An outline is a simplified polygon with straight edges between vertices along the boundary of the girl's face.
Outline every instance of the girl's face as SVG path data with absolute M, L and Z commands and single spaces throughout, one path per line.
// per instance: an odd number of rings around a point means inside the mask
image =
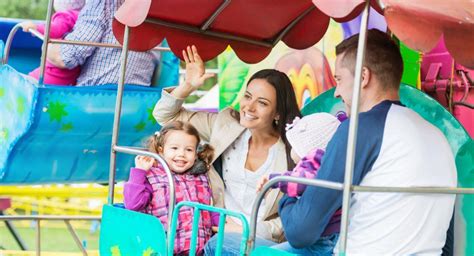
M 190 135 L 183 131 L 169 131 L 166 135 L 164 145 L 161 154 L 171 170 L 176 173 L 183 173 L 190 169 L 194 164 L 197 157 L 197 153 L 196 150 L 198 141 L 194 135 Z
M 269 130 L 273 129 L 273 123 L 275 119 L 278 119 L 276 96 L 276 92 L 273 86 L 264 79 L 254 79 L 248 84 L 247 89 L 243 97 L 240 101 L 240 124 L 248 129 L 265 130 Z

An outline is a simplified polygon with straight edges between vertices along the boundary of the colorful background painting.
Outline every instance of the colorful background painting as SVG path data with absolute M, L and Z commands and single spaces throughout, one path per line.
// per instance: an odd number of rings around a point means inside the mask
M 230 106 L 237 107 L 239 96 L 243 94 L 242 89 L 252 74 L 264 68 L 274 68 L 286 73 L 292 82 L 296 94 L 299 107 L 301 108 L 321 93 L 335 86 L 333 75 L 335 59 L 335 46 L 344 39 L 358 32 L 360 25 L 360 16 L 355 19 L 342 24 L 331 20 L 327 31 L 322 40 L 312 47 L 304 50 L 299 50 L 291 49 L 281 42 L 274 47 L 269 56 L 257 64 L 247 64 L 239 60 L 229 47 L 220 57 L 219 55 L 219 65 L 220 73 L 219 77 L 220 93 L 220 109 Z M 374 10 L 371 10 L 369 22 L 369 28 L 376 28 L 380 30 L 385 31 L 387 27 L 384 18 Z
M 220 109 L 230 106 L 237 108 L 239 99 L 244 91 L 245 85 L 252 74 L 264 68 L 274 68 L 286 73 L 292 81 L 300 108 L 304 108 L 314 98 L 335 86 L 333 74 L 335 59 L 335 46 L 344 39 L 358 32 L 360 27 L 360 16 L 353 20 L 342 24 L 331 21 L 327 32 L 322 40 L 314 46 L 305 50 L 295 50 L 289 48 L 281 42 L 273 49 L 269 56 L 260 63 L 251 65 L 244 63 L 238 59 L 231 49 L 227 49 L 219 58 Z M 457 133 L 464 143 L 457 145 L 455 150 L 460 186 L 465 187 L 474 187 L 474 156 L 472 136 L 474 135 L 474 110 L 463 107 L 460 104 L 451 108 L 452 114 L 459 120 L 450 119 L 453 124 L 458 124 L 456 129 L 445 130 L 446 135 L 455 140 Z M 472 256 L 474 252 L 474 244 L 466 242 L 474 239 L 474 223 L 467 218 L 474 215 L 474 196 L 470 195 L 458 196 L 458 201 L 455 213 L 455 252 Z M 404 71 L 401 83 L 420 89 L 425 85 L 426 75 L 432 62 L 423 55 L 409 48 L 400 42 L 400 48 L 404 63 Z M 441 72 L 440 80 L 463 81 L 459 73 L 454 73 L 455 67 L 459 70 L 466 70 L 454 64 L 451 57 L 447 56 L 448 60 L 436 61 L 446 63 Z M 452 97 L 459 102 L 465 96 L 464 101 L 474 103 L 474 90 L 469 90 L 469 85 L 465 83 L 463 88 L 460 82 L 458 87 L 453 89 Z M 369 28 L 376 28 L 385 32 L 387 28 L 384 17 L 371 9 L 369 24 Z M 447 91 L 445 85 L 443 90 L 432 90 L 427 92 L 447 109 L 451 109 L 446 99 Z M 433 120 L 439 128 L 444 126 L 432 119 L 433 115 L 424 107 L 417 104 L 417 108 L 424 109 L 423 115 L 429 120 Z M 436 105 L 437 111 L 441 111 L 445 117 L 450 116 L 448 112 L 431 100 L 423 97 L 423 102 Z M 446 49 L 434 48 L 433 56 L 439 56 L 439 51 L 448 56 Z M 474 71 L 467 70 L 471 75 L 474 79 Z M 453 71 L 446 74 L 446 70 Z M 407 88 L 404 92 L 410 91 Z M 459 125 L 460 120 L 463 126 Z

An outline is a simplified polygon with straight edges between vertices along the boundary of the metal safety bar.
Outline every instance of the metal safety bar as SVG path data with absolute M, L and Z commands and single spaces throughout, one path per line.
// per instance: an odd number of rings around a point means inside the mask
M 173 212 L 175 207 L 175 185 L 172 173 L 164 159 L 159 156 L 158 154 L 143 150 L 138 149 L 131 147 L 118 146 L 114 146 L 113 151 L 116 152 L 124 153 L 128 154 L 146 156 L 151 157 L 158 161 L 163 167 L 167 175 L 169 186 L 170 199 L 169 203 L 168 214 L 168 220 L 171 220 L 173 216 Z M 171 230 L 171 221 L 168 221 L 167 227 L 167 231 Z M 110 198 L 110 193 L 109 195 L 109 204 L 113 204 L 113 198 Z M 115 185 L 114 183 L 109 183 L 109 193 L 111 187 Z M 171 232 L 167 232 L 168 241 L 171 236 Z M 115 178 L 115 169 L 113 175 Z M 112 196 L 113 197 L 113 193 Z
M 468 188 L 446 187 L 387 187 L 365 186 L 351 186 L 352 191 L 358 193 L 365 192 L 388 193 L 410 193 L 431 194 L 474 194 L 474 188 Z
M 11 46 L 13 39 L 14 36 L 20 27 L 19 24 L 16 24 L 11 30 L 7 39 L 5 43 L 4 52 L 3 57 L 2 64 L 7 64 L 8 62 L 9 54 Z
M 108 43 L 100 43 L 96 42 L 78 41 L 68 40 L 58 39 L 50 39 L 49 42 L 51 44 L 68 44 L 72 45 L 91 46 L 97 47 L 112 48 L 122 48 L 122 45 L 118 44 Z M 44 40 L 44 36 L 36 30 L 30 28 L 29 32 L 36 37 L 42 40 Z M 156 47 L 150 50 L 154 51 L 170 51 L 172 50 L 168 47 Z
M 67 44 L 71 45 L 90 46 L 96 47 L 115 48 L 122 48 L 122 45 L 118 44 L 108 43 L 88 42 L 84 41 L 78 41 L 58 39 L 49 39 L 48 44 Z M 19 23 L 10 30 L 9 34 L 5 43 L 4 53 L 3 57 L 2 64 L 7 64 L 10 55 L 11 47 L 14 37 L 18 31 L 21 27 Z M 41 33 L 34 29 L 30 29 L 29 32 L 34 36 L 38 38 L 44 42 L 45 36 L 41 34 Z M 153 51 L 171 51 L 170 47 L 164 47 L 158 46 L 150 50 Z
M 192 232 L 189 255 L 194 256 L 196 252 L 197 239 L 198 233 L 198 227 L 200 215 L 200 210 L 204 210 L 219 213 L 218 237 L 215 255 L 221 255 L 222 251 L 222 247 L 224 236 L 225 231 L 224 229 L 226 217 L 229 216 L 237 218 L 241 221 L 243 230 L 242 231 L 242 236 L 243 238 L 241 242 L 240 248 L 241 256 L 245 253 L 247 245 L 247 241 L 249 237 L 249 232 L 248 223 L 246 218 L 243 214 L 224 209 L 211 206 L 195 202 L 184 201 L 177 204 L 173 216 L 172 223 L 171 236 L 169 240 L 168 255 L 173 255 L 174 243 L 174 237 L 176 233 L 178 223 L 178 219 L 179 211 L 181 207 L 190 207 L 194 208 Z
M 254 202 L 250 216 L 250 236 L 248 241 L 246 255 L 250 255 L 250 254 L 254 247 L 255 243 L 257 222 L 257 218 L 260 205 L 263 200 L 266 193 L 273 185 L 283 181 L 292 182 L 308 185 L 322 187 L 330 189 L 339 190 L 343 190 L 343 184 L 339 183 L 321 180 L 287 176 L 278 176 L 273 179 L 269 180 L 263 187 L 259 193 L 258 193 Z
M 0 215 L 0 221 L 20 221 L 29 220 L 36 221 L 36 233 L 35 237 L 36 249 L 36 255 L 40 255 L 41 249 L 41 221 L 45 220 L 54 221 L 64 221 L 65 225 L 66 225 L 68 230 L 77 246 L 79 248 L 83 255 L 88 256 L 87 251 L 84 247 L 79 237 L 70 222 L 71 221 L 85 220 L 88 221 L 101 221 L 101 217 L 95 216 L 71 216 L 49 215 L 24 215 L 10 216 Z

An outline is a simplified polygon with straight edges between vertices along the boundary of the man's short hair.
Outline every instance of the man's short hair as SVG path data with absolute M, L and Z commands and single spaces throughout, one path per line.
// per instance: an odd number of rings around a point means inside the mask
M 376 29 L 367 30 L 367 39 L 364 66 L 368 68 L 377 78 L 385 89 L 398 89 L 400 84 L 403 71 L 403 61 L 398 46 L 387 34 Z M 342 65 L 350 70 L 354 75 L 355 71 L 356 54 L 358 45 L 359 33 L 346 39 L 336 46 L 336 55 L 342 55 Z

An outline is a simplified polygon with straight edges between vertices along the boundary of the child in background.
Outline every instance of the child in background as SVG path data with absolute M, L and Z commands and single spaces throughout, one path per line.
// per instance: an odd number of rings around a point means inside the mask
M 199 149 L 200 138 L 197 131 L 192 125 L 178 121 L 175 121 L 163 127 L 160 132 L 150 137 L 147 144 L 149 151 L 157 153 L 165 160 L 170 169 L 174 174 L 174 178 L 176 194 L 176 203 L 183 201 L 190 201 L 208 205 L 211 205 L 211 190 L 206 172 L 208 171 L 213 154 L 213 150 L 208 144 Z M 168 221 L 169 189 L 167 176 L 162 166 L 151 157 L 137 156 L 135 160 L 135 168 L 131 169 L 130 176 L 124 187 L 124 204 L 127 209 L 138 211 L 154 215 L 159 218 L 166 229 Z M 192 227 L 193 209 L 188 207 L 182 207 L 179 213 L 175 242 L 174 254 L 189 254 Z M 197 254 L 201 252 L 212 233 L 212 216 L 208 211 L 201 211 L 197 243 Z
M 54 10 L 56 11 L 52 18 L 50 30 L 50 39 L 61 39 L 65 37 L 67 33 L 71 32 L 76 22 L 80 11 L 85 4 L 85 0 L 54 0 Z M 80 67 L 77 67 L 70 70 L 58 68 L 47 60 L 44 75 L 44 84 L 61 85 L 75 85 L 80 72 Z M 30 21 L 19 23 L 24 32 L 29 32 L 30 29 L 36 29 L 39 33 L 44 34 L 45 30 L 45 24 L 36 24 Z M 39 80 L 40 68 L 38 68 L 29 73 L 29 76 Z
M 345 114 L 340 113 L 335 117 L 327 113 L 316 113 L 300 118 L 296 117 L 292 124 L 287 124 L 286 131 L 286 136 L 292 148 L 291 154 L 292 158 L 297 164 L 292 171 L 288 171 L 284 173 L 273 173 L 263 177 L 257 185 L 257 191 L 260 191 L 267 182 L 271 179 L 281 175 L 311 179 L 316 177 L 327 145 L 333 136 L 341 122 L 347 118 Z M 320 238 L 318 242 L 323 245 L 322 250 L 329 252 L 326 255 L 332 255 L 332 250 L 337 241 L 340 227 L 341 209 L 337 209 Z M 291 197 L 296 197 L 301 196 L 307 185 L 290 182 L 278 182 L 271 188 L 278 188 L 284 193 Z M 285 250 L 286 242 L 274 248 Z

